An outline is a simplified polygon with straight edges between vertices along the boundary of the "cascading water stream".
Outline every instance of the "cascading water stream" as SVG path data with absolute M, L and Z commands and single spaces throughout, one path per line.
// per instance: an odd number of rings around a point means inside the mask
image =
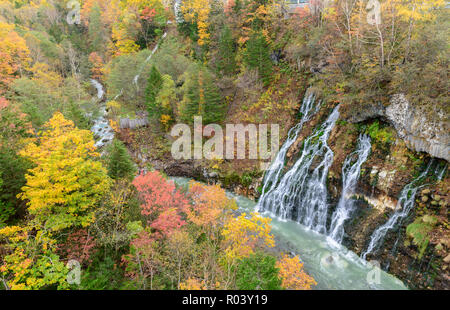
M 310 92 L 304 99 L 300 108 L 301 118 L 300 122 L 289 130 L 286 141 L 285 142 L 280 149 L 275 159 L 269 168 L 266 172 L 263 181 L 262 196 L 260 197 L 258 206 L 265 204 L 265 200 L 269 193 L 271 193 L 276 187 L 278 183 L 280 175 L 284 167 L 287 153 L 289 149 L 296 140 L 298 136 L 302 129 L 304 123 L 310 120 L 312 113 L 313 108 L 315 101 L 315 97 L 314 93 Z M 317 105 L 320 106 L 320 103 Z
M 443 178 L 447 170 L 447 166 L 449 165 L 446 164 L 445 163 L 439 172 L 439 166 L 436 167 L 435 173 L 437 176 L 438 181 L 441 181 Z
M 155 54 L 159 47 L 160 42 L 158 42 L 144 62 L 141 67 L 138 74 L 133 78 L 133 82 L 138 90 L 139 90 L 138 83 L 139 78 L 143 71 L 145 66 L 151 59 L 154 54 Z M 167 32 L 164 32 L 164 33 L 161 38 L 162 41 L 167 35 Z
M 103 104 L 100 108 L 101 115 L 94 120 L 94 124 L 91 128 L 91 130 L 98 139 L 95 143 L 95 147 L 99 148 L 110 142 L 114 139 L 114 131 L 109 124 L 108 120 L 106 118 L 107 111 L 106 110 L 106 106 Z M 104 94 L 103 86 L 95 79 L 90 79 L 91 83 L 97 90 L 97 97 L 99 101 L 103 98 Z
M 267 193 L 265 199 L 258 205 L 258 210 L 269 212 L 284 220 L 289 219 L 293 219 L 311 229 L 320 233 L 326 233 L 326 222 L 328 210 L 326 178 L 334 156 L 332 151 L 327 144 L 328 138 L 339 116 L 339 106 L 337 106 L 318 130 L 304 141 L 303 149 L 300 157 L 289 171 L 285 173 L 278 185 L 273 189 Z M 320 158 L 321 160 L 311 172 L 312 167 Z
M 184 21 L 183 17 L 181 13 L 181 0 L 175 0 L 174 3 L 174 11 L 175 19 L 177 23 L 182 23 Z
M 97 97 L 100 101 L 103 98 L 104 94 L 103 86 L 96 80 L 95 79 L 91 79 L 91 84 L 96 88 L 97 92 Z
M 101 114 L 98 118 L 94 120 L 94 124 L 91 128 L 91 130 L 98 139 L 95 144 L 96 147 L 99 148 L 111 142 L 114 138 L 114 131 L 109 124 L 108 120 L 106 118 L 107 113 L 105 104 L 100 109 Z M 133 78 L 133 82 L 138 88 L 138 80 L 143 71 L 145 64 L 149 62 L 152 56 L 155 54 L 159 47 L 160 42 L 154 47 L 151 53 L 146 59 L 142 65 L 140 70 L 138 74 Z M 100 101 L 103 98 L 104 94 L 103 86 L 95 79 L 90 79 L 91 83 L 97 90 L 97 97 Z M 115 100 L 124 93 L 122 88 L 121 91 L 115 96 L 113 100 Z M 165 32 L 162 37 L 161 40 L 165 38 L 168 32 Z
M 400 197 L 397 204 L 394 212 L 386 223 L 377 228 L 372 234 L 367 250 L 361 255 L 364 260 L 368 254 L 374 252 L 381 246 L 388 231 L 395 227 L 399 220 L 404 219 L 410 212 L 413 208 L 415 203 L 415 197 L 419 189 L 426 185 L 420 185 L 421 182 L 425 177 L 427 175 L 434 160 L 432 159 L 429 163 L 426 169 L 415 179 L 410 183 L 405 186 L 401 192 Z
M 333 214 L 329 233 L 329 237 L 338 243 L 342 243 L 344 232 L 344 224 L 346 220 L 350 218 L 352 212 L 354 207 L 354 201 L 350 196 L 355 193 L 355 189 L 358 181 L 362 165 L 367 159 L 370 153 L 371 147 L 371 140 L 369 136 L 360 134 L 356 151 L 349 155 L 346 159 L 343 165 L 342 172 L 343 187 L 340 199 L 335 211 Z

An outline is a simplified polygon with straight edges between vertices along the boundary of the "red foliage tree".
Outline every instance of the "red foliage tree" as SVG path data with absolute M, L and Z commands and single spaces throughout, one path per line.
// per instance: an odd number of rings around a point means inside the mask
M 147 6 L 147 7 L 144 8 L 141 13 L 141 19 L 143 19 L 149 22 L 151 22 L 155 16 L 156 14 L 156 10 L 153 8 Z
M 177 190 L 173 182 L 167 181 L 159 172 L 155 171 L 142 175 L 142 174 L 134 179 L 133 184 L 139 192 L 139 195 L 143 202 L 141 206 L 141 214 L 148 218 L 148 224 L 156 231 L 154 235 L 158 237 L 165 237 L 172 231 L 181 227 L 187 223 L 184 220 L 184 214 L 189 205 L 188 201 L 184 194 Z
M 89 235 L 88 231 L 85 229 L 80 229 L 71 233 L 68 237 L 67 241 L 63 244 L 59 246 L 59 252 L 69 260 L 77 260 L 81 264 L 87 265 L 91 263 L 93 254 L 95 254 L 96 250 L 96 243 L 93 237 Z

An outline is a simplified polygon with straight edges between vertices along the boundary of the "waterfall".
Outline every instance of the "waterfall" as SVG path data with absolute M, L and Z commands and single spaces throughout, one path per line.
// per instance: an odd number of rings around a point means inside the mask
M 439 164 L 436 168 L 435 173 L 437 176 L 438 181 L 441 181 L 443 178 L 447 170 L 447 164 L 448 163 L 444 164 L 440 172 L 439 169 Z
M 350 218 L 353 207 L 354 201 L 351 197 L 355 190 L 359 177 L 362 165 L 367 159 L 370 153 L 371 147 L 371 141 L 369 136 L 360 134 L 356 151 L 349 155 L 344 162 L 342 169 L 342 177 L 343 185 L 340 199 L 332 218 L 329 235 L 332 239 L 341 244 L 344 234 L 344 224 L 347 219 Z
M 367 254 L 371 253 L 375 251 L 381 246 L 386 235 L 389 230 L 393 229 L 399 220 L 405 218 L 410 212 L 414 206 L 415 202 L 415 197 L 419 189 L 426 185 L 420 185 L 421 182 L 428 173 L 432 164 L 434 160 L 432 159 L 429 163 L 426 169 L 415 179 L 404 187 L 400 194 L 400 197 L 397 204 L 394 212 L 391 216 L 386 223 L 376 229 L 373 233 L 370 239 L 369 245 L 366 251 L 362 254 L 362 258 L 366 259 Z
M 266 172 L 263 181 L 262 195 L 259 200 L 258 207 L 265 204 L 265 200 L 269 193 L 270 193 L 276 188 L 281 173 L 283 169 L 285 164 L 286 156 L 287 152 L 292 145 L 296 140 L 302 129 L 304 123 L 310 120 L 312 113 L 311 113 L 315 100 L 315 96 L 313 92 L 311 92 L 304 97 L 300 110 L 301 118 L 300 122 L 289 130 L 285 143 L 283 144 L 276 157 L 269 168 Z M 320 108 L 320 103 L 316 106 Z
M 301 155 L 292 168 L 284 175 L 279 183 L 276 187 L 269 191 L 259 205 L 258 210 L 262 210 L 273 213 L 282 219 L 294 219 L 309 228 L 320 233 L 326 233 L 326 222 L 328 210 L 326 180 L 328 172 L 333 160 L 334 154 L 327 144 L 328 138 L 339 116 L 339 106 L 337 106 L 318 130 L 304 141 L 303 148 Z M 316 164 L 315 168 L 311 171 L 313 164 Z
M 139 78 L 143 71 L 145 66 L 151 59 L 154 54 L 155 54 L 159 47 L 160 42 L 158 42 L 144 62 L 141 67 L 138 74 L 133 78 L 133 82 L 138 90 L 139 90 L 138 83 Z M 161 38 L 162 41 L 167 35 L 167 32 L 164 32 L 164 33 Z

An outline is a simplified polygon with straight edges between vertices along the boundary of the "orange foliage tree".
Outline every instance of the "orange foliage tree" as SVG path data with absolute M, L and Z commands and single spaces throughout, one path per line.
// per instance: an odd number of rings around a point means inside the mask
M 103 70 L 104 64 L 102 58 L 98 53 L 94 52 L 92 52 L 89 56 L 89 62 L 90 62 L 92 66 L 91 68 L 92 78 L 97 80 L 101 80 L 103 75 Z
M 279 270 L 279 276 L 282 281 L 282 287 L 286 289 L 295 290 L 310 290 L 312 286 L 317 284 L 315 280 L 310 276 L 304 272 L 303 268 L 303 264 L 297 255 L 291 258 L 287 255 L 283 255 L 282 259 L 279 260 L 276 265 Z
M 187 1 L 182 1 L 182 11 L 184 15 L 185 20 L 191 22 L 197 22 L 198 36 L 199 38 L 197 43 L 201 46 L 206 45 L 209 41 L 210 35 L 208 31 L 209 24 L 208 20 L 211 9 L 211 4 L 209 0 L 191 0 Z
M 0 94 L 4 92 L 18 73 L 22 73 L 29 65 L 31 60 L 30 53 L 25 40 L 14 31 L 15 26 L 0 21 Z
M 188 220 L 197 225 L 203 228 L 212 235 L 217 231 L 220 226 L 221 228 L 230 214 L 230 211 L 237 208 L 236 203 L 233 199 L 229 199 L 226 195 L 226 192 L 218 185 L 206 185 L 192 180 L 189 184 L 189 196 L 193 202 L 186 211 Z

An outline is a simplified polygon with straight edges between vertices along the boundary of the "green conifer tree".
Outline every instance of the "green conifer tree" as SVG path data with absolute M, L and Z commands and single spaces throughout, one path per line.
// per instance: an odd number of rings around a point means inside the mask
M 107 166 L 108 168 L 108 175 L 113 179 L 132 178 L 136 171 L 136 169 L 126 148 L 123 143 L 119 140 L 115 139 L 110 146 Z
M 249 68 L 253 69 L 257 69 L 260 77 L 266 86 L 270 83 L 271 79 L 272 69 L 272 65 L 270 57 L 270 52 L 269 45 L 266 40 L 262 33 L 258 32 L 254 32 L 250 37 L 247 42 L 247 46 L 244 55 L 244 61 Z
M 162 111 L 156 100 L 160 90 L 161 90 L 163 83 L 162 75 L 160 73 L 157 68 L 153 65 L 150 71 L 146 91 L 146 103 L 147 109 L 149 113 L 149 117 L 159 120 L 162 114 Z
M 235 69 L 236 62 L 235 61 L 235 47 L 230 28 L 226 25 L 225 25 L 220 35 L 218 45 L 219 49 L 218 54 L 219 57 L 217 63 L 217 67 L 218 71 L 223 73 L 225 75 L 229 75 L 233 73 Z
M 202 116 L 203 120 L 203 124 L 218 123 L 222 121 L 225 117 L 226 107 L 218 88 L 215 84 L 212 75 L 206 68 L 199 64 L 197 64 L 188 69 L 185 76 L 185 82 L 182 88 L 183 98 L 180 109 L 181 113 L 180 118 L 187 123 L 192 123 L 194 116 Z

